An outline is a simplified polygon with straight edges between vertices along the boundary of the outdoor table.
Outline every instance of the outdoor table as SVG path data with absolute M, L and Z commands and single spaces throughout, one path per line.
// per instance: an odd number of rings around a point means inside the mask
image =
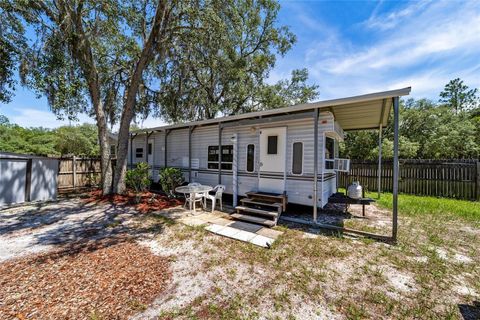
M 190 201 L 189 205 L 190 209 L 194 214 L 196 209 L 195 207 L 195 203 L 196 195 L 198 193 L 206 193 L 213 190 L 213 187 L 205 185 L 201 185 L 197 186 L 181 186 L 176 188 L 175 191 L 179 193 L 190 194 Z M 193 211 L 192 208 L 192 200 L 193 202 Z

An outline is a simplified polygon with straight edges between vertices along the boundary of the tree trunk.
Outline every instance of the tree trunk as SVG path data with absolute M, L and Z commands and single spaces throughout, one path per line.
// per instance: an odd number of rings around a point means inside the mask
M 118 137 L 117 152 L 117 157 L 115 169 L 114 176 L 113 192 L 119 194 L 125 193 L 126 188 L 125 181 L 125 177 L 127 168 L 128 150 L 129 133 L 130 123 L 133 116 L 133 111 L 126 115 L 125 111 L 122 115 Z M 146 149 L 145 152 L 149 152 Z
M 163 40 L 162 36 L 168 24 L 169 18 L 169 12 L 167 6 L 167 1 L 162 0 L 158 0 L 158 3 L 152 28 L 148 38 L 145 44 L 135 67 L 128 86 L 126 92 L 124 105 L 120 123 L 120 127 L 118 136 L 117 155 L 117 160 L 114 175 L 113 192 L 119 194 L 124 193 L 126 189 L 125 180 L 127 165 L 127 159 L 129 134 L 130 124 L 134 114 L 134 108 L 139 86 L 142 80 L 142 76 L 144 71 L 155 55 L 155 50 L 159 50 L 159 42 Z
M 112 168 L 110 150 L 110 146 L 108 138 L 108 130 L 107 126 L 103 112 L 103 107 L 101 104 L 98 109 L 102 110 L 97 113 L 97 120 L 98 138 L 100 147 L 101 169 L 101 187 L 103 196 L 112 192 Z

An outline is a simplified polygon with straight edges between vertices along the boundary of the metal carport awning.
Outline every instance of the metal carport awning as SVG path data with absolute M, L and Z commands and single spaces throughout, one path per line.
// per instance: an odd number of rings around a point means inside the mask
M 378 129 L 380 125 L 384 128 L 387 124 L 393 102 L 391 98 L 382 98 L 384 99 L 373 100 L 365 102 L 346 104 L 333 106 L 328 108 L 333 114 L 336 120 L 344 131 L 357 130 Z
M 392 236 L 387 239 L 383 236 L 352 230 L 342 229 L 348 232 L 354 232 L 381 239 L 396 242 L 397 235 L 398 203 L 398 186 L 399 174 L 398 151 L 399 134 L 398 130 L 399 122 L 399 97 L 410 94 L 411 87 L 338 99 L 327 100 L 264 111 L 254 112 L 192 122 L 138 130 L 130 134 L 147 133 L 151 131 L 163 131 L 167 133 L 174 129 L 189 128 L 208 125 L 219 125 L 219 143 L 221 147 L 221 131 L 223 127 L 266 122 L 280 119 L 284 120 L 313 116 L 315 126 L 314 131 L 315 137 L 318 135 L 318 111 L 330 111 L 340 126 L 344 131 L 359 130 L 379 129 L 379 170 L 381 161 L 381 131 L 387 124 L 390 113 L 393 107 L 394 139 L 393 197 Z M 318 159 L 314 159 L 314 216 L 316 221 L 317 207 L 316 203 L 317 195 L 316 185 L 318 170 Z M 315 138 L 314 154 L 318 155 L 318 144 Z M 221 179 L 221 169 L 219 169 L 219 179 Z M 326 228 L 329 225 L 321 225 Z M 165 154 L 167 149 L 165 143 Z

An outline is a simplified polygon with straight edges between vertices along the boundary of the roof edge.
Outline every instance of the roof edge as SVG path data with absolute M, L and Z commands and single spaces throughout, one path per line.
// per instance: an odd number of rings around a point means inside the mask
M 266 116 L 290 112 L 294 112 L 318 108 L 326 108 L 341 105 L 368 101 L 373 100 L 390 98 L 398 96 L 404 96 L 409 95 L 411 91 L 411 86 L 403 88 L 354 96 L 320 101 L 296 105 L 281 108 L 262 111 L 258 111 L 236 115 L 220 117 L 218 118 L 181 123 L 156 127 L 134 130 L 130 133 L 141 133 L 151 131 L 158 131 L 163 130 L 185 128 L 191 126 L 198 126 L 218 123 L 232 121 L 262 116 Z

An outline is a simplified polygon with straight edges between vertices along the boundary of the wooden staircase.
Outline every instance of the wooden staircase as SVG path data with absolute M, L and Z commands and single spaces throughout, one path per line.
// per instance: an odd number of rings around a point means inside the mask
M 241 199 L 241 205 L 234 207 L 238 212 L 231 215 L 234 219 L 241 220 L 253 223 L 260 224 L 270 227 L 275 226 L 282 212 L 286 211 L 287 199 L 286 194 L 279 194 L 263 192 L 246 192 L 247 198 Z

